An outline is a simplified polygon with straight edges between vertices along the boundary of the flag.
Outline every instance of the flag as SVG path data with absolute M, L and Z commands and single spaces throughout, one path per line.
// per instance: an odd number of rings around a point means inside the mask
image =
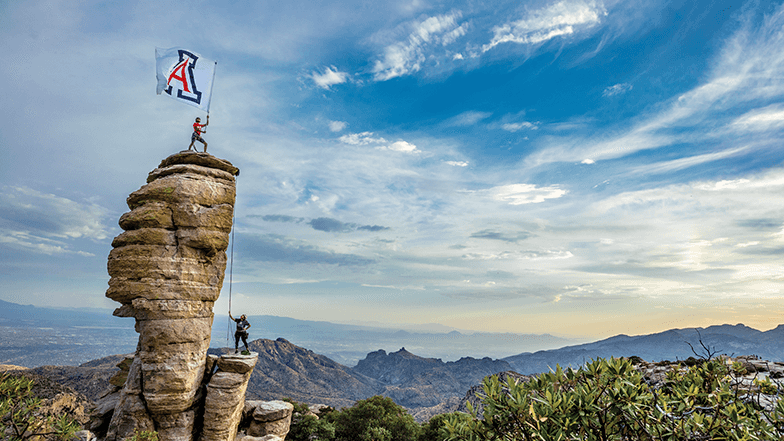
M 166 93 L 171 97 L 181 102 L 201 109 L 209 113 L 215 70 L 217 62 L 206 59 L 194 52 L 180 48 L 161 49 L 156 47 L 155 51 L 156 61 L 157 94 Z

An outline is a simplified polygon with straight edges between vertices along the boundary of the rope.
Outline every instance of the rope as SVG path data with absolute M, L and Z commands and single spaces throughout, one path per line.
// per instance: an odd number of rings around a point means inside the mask
M 236 214 L 236 210 L 233 210 L 231 238 L 230 263 L 230 271 L 229 292 L 228 311 L 230 315 L 231 307 L 232 290 L 233 280 L 233 268 L 234 252 L 235 232 Z M 227 347 L 230 347 L 230 337 L 232 325 L 230 317 L 228 320 L 227 337 L 226 336 L 227 343 Z M 235 186 L 236 184 L 237 177 L 235 177 Z

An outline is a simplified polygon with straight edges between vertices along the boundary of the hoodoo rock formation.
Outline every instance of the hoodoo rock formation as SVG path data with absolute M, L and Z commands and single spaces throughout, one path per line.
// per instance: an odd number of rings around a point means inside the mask
M 113 315 L 135 318 L 139 341 L 123 387 L 105 401 L 116 400 L 106 436 L 107 441 L 121 440 L 134 434 L 134 430 L 156 430 L 161 441 L 194 439 L 209 423 L 206 418 L 236 419 L 241 417 L 247 380 L 258 356 L 233 356 L 231 360 L 208 362 L 207 351 L 209 347 L 213 314 L 212 309 L 222 287 L 227 261 L 226 251 L 231 230 L 235 197 L 235 177 L 240 171 L 230 163 L 205 153 L 180 152 L 165 159 L 148 176 L 146 185 L 131 194 L 126 201 L 131 211 L 121 217 L 119 223 L 124 232 L 114 239 L 108 261 L 110 280 L 106 296 L 122 304 Z M 229 413 L 214 415 L 214 408 L 205 415 L 204 404 L 213 395 L 231 393 L 230 389 L 241 396 L 231 408 L 221 407 Z M 232 423 L 235 433 L 224 431 L 218 439 L 234 440 L 237 425 Z M 216 364 L 223 367 L 213 374 Z M 216 381 L 215 385 L 208 386 L 206 381 Z

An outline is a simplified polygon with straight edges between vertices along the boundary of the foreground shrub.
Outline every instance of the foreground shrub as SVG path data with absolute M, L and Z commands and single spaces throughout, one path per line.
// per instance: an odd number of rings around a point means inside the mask
M 327 412 L 322 413 L 322 419 L 309 413 L 309 409 L 307 405 L 296 402 L 290 399 L 284 399 L 294 406 L 290 430 L 286 437 L 287 441 L 331 441 L 335 439 L 335 425 L 326 419 L 326 415 L 335 411 L 330 408 Z
M 596 359 L 578 370 L 562 370 L 559 365 L 555 372 L 540 374 L 528 383 L 515 384 L 510 380 L 502 386 L 495 375 L 484 380 L 484 411 L 481 418 L 473 412 L 469 419 L 452 414 L 444 421 L 447 439 L 472 441 L 489 440 L 674 440 L 772 440 L 784 437 L 784 401 L 779 399 L 771 413 L 764 411 L 731 375 L 731 371 L 722 360 L 710 360 L 692 365 L 687 372 L 669 371 L 663 384 L 656 388 L 650 388 L 628 359 Z
M 33 380 L 23 376 L 14 376 L 6 372 L 0 374 L 0 419 L 2 423 L 0 430 L 0 439 L 12 441 L 34 439 L 59 439 L 64 440 L 71 439 L 80 426 L 78 422 L 66 415 L 56 416 L 45 414 L 42 408 L 42 399 L 32 396 Z

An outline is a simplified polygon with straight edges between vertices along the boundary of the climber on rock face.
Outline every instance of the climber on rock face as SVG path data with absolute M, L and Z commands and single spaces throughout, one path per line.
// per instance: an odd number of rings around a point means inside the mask
M 240 318 L 235 319 L 229 311 L 229 316 L 231 320 L 235 321 L 237 325 L 235 333 L 235 354 L 238 353 L 239 340 L 242 339 L 243 343 L 245 347 L 245 351 L 250 352 L 247 341 L 248 335 L 247 329 L 251 327 L 244 314 L 240 316 Z

